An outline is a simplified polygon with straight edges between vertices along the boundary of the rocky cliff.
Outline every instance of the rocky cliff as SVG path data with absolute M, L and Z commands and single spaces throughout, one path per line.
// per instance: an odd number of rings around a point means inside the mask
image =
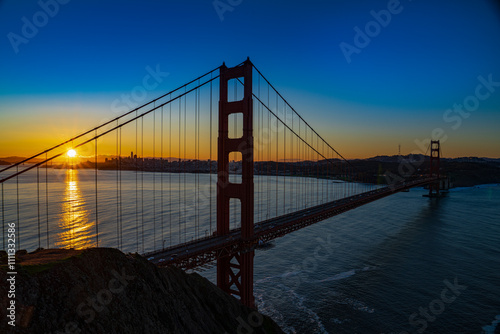
M 139 255 L 126 255 L 117 250 L 100 248 L 80 251 L 42 250 L 37 253 L 20 256 L 15 279 L 15 328 L 8 324 L 9 319 L 5 313 L 10 302 L 7 296 L 10 288 L 5 264 L 0 271 L 0 304 L 2 317 L 0 333 L 177 333 L 282 333 L 278 326 L 269 318 L 241 305 L 236 299 L 224 293 L 206 279 L 196 274 L 187 274 L 175 268 L 157 268 Z

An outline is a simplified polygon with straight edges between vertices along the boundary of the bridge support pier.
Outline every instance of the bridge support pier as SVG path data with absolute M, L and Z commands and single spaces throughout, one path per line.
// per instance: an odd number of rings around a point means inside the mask
M 253 125 L 252 64 L 248 58 L 242 65 L 228 69 L 223 63 L 220 69 L 219 131 L 218 142 L 218 169 L 217 192 L 217 235 L 227 235 L 230 231 L 230 199 L 235 198 L 241 201 L 241 238 L 243 242 L 252 238 L 254 233 L 254 194 L 253 171 L 254 167 L 253 154 Z M 241 302 L 248 307 L 255 308 L 253 292 L 253 272 L 254 250 L 250 250 L 231 256 L 222 257 L 217 260 L 217 284 L 222 290 L 239 297 Z M 241 184 L 229 182 L 229 154 L 233 152 L 240 152 L 242 160 L 242 180 Z M 244 95 L 242 100 L 228 102 L 228 82 L 232 79 L 240 79 L 244 85 Z M 229 117 L 233 114 L 242 114 L 243 120 L 243 135 L 239 138 L 229 138 Z

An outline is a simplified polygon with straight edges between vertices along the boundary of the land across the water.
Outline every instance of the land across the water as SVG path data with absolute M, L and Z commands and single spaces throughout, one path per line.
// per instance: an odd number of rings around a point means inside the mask
M 425 175 L 429 172 L 429 158 L 423 155 L 409 155 L 405 156 L 381 156 L 365 159 L 344 160 L 336 159 L 289 161 L 254 161 L 254 175 L 271 175 L 326 178 L 336 180 L 384 184 L 390 183 L 396 175 L 399 181 L 415 178 Z M 56 163 L 43 164 L 39 167 L 60 168 L 81 168 L 85 169 L 96 168 L 100 170 L 122 170 L 156 172 L 187 173 L 217 173 L 217 161 L 205 160 L 195 160 L 172 158 L 140 158 L 133 154 L 128 157 L 100 157 L 97 162 L 89 160 L 76 162 Z M 463 158 L 441 158 L 440 175 L 448 176 L 453 187 L 463 187 L 495 183 L 500 183 L 500 159 L 469 157 Z M 242 168 L 241 161 L 230 161 L 230 173 L 240 174 Z M 8 158 L 0 158 L 0 164 L 6 165 L 18 162 L 24 159 L 19 157 L 10 157 Z M 33 163 L 40 161 L 29 161 Z

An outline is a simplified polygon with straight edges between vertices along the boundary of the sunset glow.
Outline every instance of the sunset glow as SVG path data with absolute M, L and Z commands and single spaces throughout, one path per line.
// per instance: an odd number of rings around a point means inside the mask
M 280 1 L 265 5 L 266 10 L 261 11 L 262 4 L 246 2 L 225 13 L 223 22 L 210 2 L 197 1 L 195 7 L 185 3 L 146 1 L 147 6 L 132 1 L 125 6 L 118 2 L 121 14 L 115 17 L 116 7 L 112 1 L 98 10 L 87 4 L 62 6 L 58 14 L 33 37 L 23 36 L 23 17 L 31 18 L 42 9 L 34 0 L 29 5 L 11 0 L 1 2 L 0 29 L 6 37 L 11 32 L 20 38 L 4 38 L 0 47 L 2 52 L 0 92 L 0 158 L 13 156 L 28 157 L 56 145 L 162 95 L 225 62 L 229 67 L 238 64 L 248 56 L 303 118 L 334 148 L 350 159 L 399 154 L 425 153 L 425 145 L 432 139 L 442 139 L 446 158 L 474 156 L 499 158 L 500 83 L 500 23 L 496 2 L 487 0 L 457 4 L 416 2 L 401 4 L 389 23 L 374 34 L 358 35 L 356 27 L 365 34 L 365 28 L 378 23 L 371 14 L 386 11 L 387 2 L 321 2 L 321 9 L 292 2 Z M 162 111 L 144 119 L 144 140 L 140 128 L 137 136 L 135 122 L 122 128 L 121 146 L 124 157 L 133 151 L 142 156 L 161 156 L 161 132 L 163 136 L 163 156 L 185 159 L 208 158 L 208 143 L 216 144 L 218 84 L 217 79 L 213 82 L 212 117 L 214 138 L 209 141 L 206 124 L 210 124 L 208 87 L 199 97 L 202 112 L 199 154 L 190 152 L 194 138 L 196 100 L 191 100 L 179 110 L 178 100 Z M 98 139 L 98 155 L 119 155 L 115 137 L 111 134 Z M 205 27 L 200 30 L 187 30 L 167 44 L 159 42 L 164 34 L 180 26 Z M 78 147 L 78 159 L 95 155 L 94 143 Z M 80 20 L 82 12 L 95 17 L 95 24 L 83 29 Z M 137 16 L 138 25 L 123 27 L 119 17 Z M 145 141 L 144 152 L 136 149 L 136 137 Z M 254 26 L 255 17 L 247 13 L 258 13 L 261 25 Z M 435 13 L 424 26 L 421 20 L 429 13 Z M 300 28 L 291 17 L 304 19 Z M 152 153 L 152 135 L 156 140 L 156 151 Z M 180 13 L 165 20 L 164 13 Z M 255 26 L 251 34 L 241 27 Z M 254 92 L 259 93 L 258 82 L 255 78 Z M 130 42 L 138 51 L 130 54 Z M 265 96 L 267 92 L 262 81 L 261 93 Z M 227 41 L 239 41 L 229 48 Z M 97 49 L 100 55 L 99 61 L 94 61 Z M 206 49 L 201 62 L 198 53 Z M 110 36 L 101 34 L 111 27 Z M 184 151 L 184 136 L 187 140 L 185 157 Z M 453 106 L 465 106 L 463 112 Z M 212 159 L 216 159 L 216 151 L 212 149 Z M 287 49 L 287 58 L 280 53 Z M 189 126 L 184 134 L 184 123 Z

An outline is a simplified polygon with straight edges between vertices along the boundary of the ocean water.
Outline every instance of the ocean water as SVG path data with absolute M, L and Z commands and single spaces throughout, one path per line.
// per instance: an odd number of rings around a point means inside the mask
M 427 191 L 418 188 L 406 193 L 399 193 L 329 219 L 275 240 L 272 247 L 256 251 L 254 277 L 256 302 L 260 311 L 270 316 L 288 333 L 493 333 L 500 319 L 500 184 L 452 189 L 446 197 L 438 199 L 421 197 Z M 96 220 L 99 228 L 99 246 L 120 247 L 125 251 L 147 251 L 210 234 L 215 230 L 215 197 L 210 198 L 215 186 L 215 175 L 142 173 L 106 171 L 98 171 L 98 216 L 95 212 L 96 203 L 95 174 L 89 170 L 48 170 L 46 180 L 44 169 L 29 173 L 3 186 L 2 221 L 17 223 L 20 247 L 33 251 L 40 243 L 42 247 L 87 247 L 96 245 Z M 347 185 L 302 178 L 289 178 L 286 186 L 279 183 L 277 192 L 273 194 L 276 178 L 261 176 L 256 178 L 256 221 L 287 212 L 306 199 L 311 204 L 341 196 Z M 211 269 L 199 273 L 215 283 L 215 269 Z M 374 188 L 363 184 L 353 191 L 361 191 Z M 239 226 L 236 214 L 231 219 L 232 228 Z M 16 203 L 17 195 L 21 199 L 19 209 Z
M 397 194 L 324 221 L 276 240 L 273 248 L 257 252 L 255 260 L 255 290 L 260 311 L 273 317 L 287 333 L 493 333 L 500 318 L 500 185 L 489 185 L 469 188 L 452 189 L 446 198 L 434 199 L 424 198 L 425 189 L 413 189 L 409 192 Z

